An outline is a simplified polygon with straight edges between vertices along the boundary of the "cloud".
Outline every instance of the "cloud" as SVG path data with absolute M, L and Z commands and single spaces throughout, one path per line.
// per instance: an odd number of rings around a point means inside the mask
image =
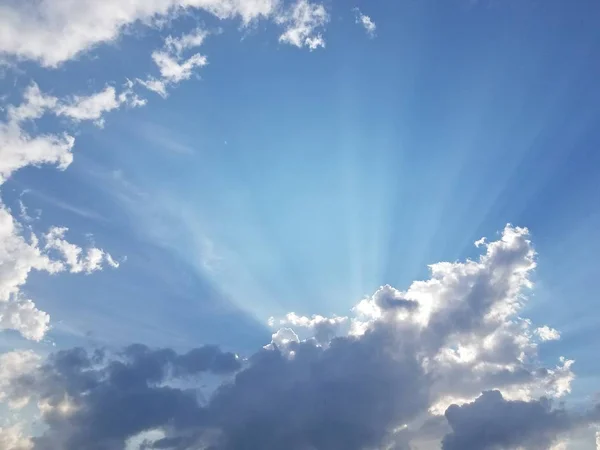
M 224 376 L 240 368 L 240 362 L 234 354 L 222 352 L 216 347 L 207 346 L 194 349 L 186 353 L 179 354 L 169 349 L 150 349 L 142 345 L 132 345 L 117 354 L 109 354 L 101 349 L 90 353 L 80 348 L 59 352 L 52 356 L 37 370 L 23 375 L 13 383 L 10 395 L 21 398 L 30 393 L 37 403 L 42 405 L 43 418 L 50 428 L 43 436 L 34 439 L 35 449 L 123 448 L 127 439 L 144 431 L 169 423 L 173 426 L 182 426 L 202 420 L 204 416 L 193 391 L 168 386 L 167 381 L 194 379 L 205 373 Z
M 254 20 L 273 15 L 279 6 L 279 0 L 107 0 L 100 2 L 93 0 L 83 0 L 75 3 L 46 0 L 24 0 L 17 2 L 3 3 L 0 7 L 0 27 L 3 31 L 0 35 L 0 55 L 37 61 L 46 67 L 55 67 L 82 54 L 100 44 L 114 41 L 131 26 L 137 23 L 151 25 L 170 15 L 178 14 L 190 9 L 203 10 L 222 19 L 240 17 L 244 25 Z
M 0 153 L 2 157 L 0 161 L 0 184 L 4 183 L 15 171 L 27 166 L 38 166 L 44 164 L 53 164 L 62 170 L 69 166 L 73 160 L 72 151 L 75 139 L 66 133 L 58 134 L 44 134 L 33 136 L 26 132 L 15 122 L 0 123 Z
M 174 37 L 170 35 L 165 39 L 165 47 L 174 54 L 181 55 L 186 50 L 192 48 L 201 46 L 208 34 L 208 32 L 200 28 L 196 28 L 190 32 L 179 37 Z
M 72 273 L 90 273 L 101 269 L 105 264 L 115 268 L 119 265 L 111 255 L 98 248 L 90 247 L 85 250 L 65 240 L 64 235 L 68 229 L 54 226 L 42 237 L 46 245 L 40 246 L 39 237 L 29 228 L 24 228 L 0 200 L 0 329 L 14 329 L 28 339 L 40 341 L 49 329 L 49 315 L 37 308 L 34 302 L 23 295 L 21 289 L 33 269 L 53 274 L 68 270 Z M 6 121 L 0 123 L 0 186 L 16 171 L 24 167 L 52 164 L 63 171 L 73 162 L 72 150 L 76 139 L 67 133 L 31 135 L 24 128 L 24 123 L 36 120 L 47 114 L 67 117 L 74 121 L 92 120 L 101 125 L 104 113 L 125 105 L 133 107 L 143 105 L 144 101 L 132 91 L 133 83 L 128 80 L 118 95 L 114 87 L 108 86 L 102 91 L 88 96 L 74 96 L 65 100 L 43 93 L 35 82 L 31 84 L 24 91 L 22 103 L 16 106 L 10 104 L 6 110 Z M 31 222 L 31 218 L 21 213 L 26 223 Z M 26 213 L 26 208 L 21 201 L 21 211 Z
M 292 326 L 297 329 L 302 328 L 308 329 L 313 335 L 317 342 L 321 343 L 321 344 L 329 342 L 332 338 L 338 334 L 342 326 L 348 322 L 348 318 L 335 316 L 330 318 L 319 315 L 314 315 L 310 317 L 303 316 L 299 316 L 293 312 L 287 314 L 284 318 L 277 321 L 273 318 L 269 319 L 270 325 L 274 326 L 276 322 L 281 326 Z
M 276 21 L 286 29 L 280 36 L 278 41 L 290 44 L 300 48 L 307 46 L 310 50 L 314 50 L 320 47 L 325 47 L 325 42 L 323 36 L 318 30 L 322 29 L 329 21 L 329 17 L 323 5 L 321 4 L 311 3 L 307 0 L 299 0 L 287 10 L 277 17 Z
M 207 60 L 206 57 L 199 54 L 195 54 L 184 60 L 180 61 L 175 57 L 164 51 L 156 51 L 152 53 L 152 58 L 158 67 L 164 82 L 173 83 L 177 83 L 191 78 L 193 68 L 201 67 L 207 64 Z
M 14 380 L 25 374 L 30 373 L 38 367 L 41 361 L 41 357 L 31 350 L 23 350 L 19 351 L 13 351 L 0 354 L 0 400 L 5 399 Z M 23 403 L 23 397 L 14 396 L 9 400 L 15 405 L 19 405 Z
M 165 99 L 168 94 L 167 87 L 188 79 L 194 74 L 194 69 L 205 66 L 208 62 L 206 56 L 196 53 L 186 58 L 183 54 L 185 50 L 199 46 L 203 43 L 208 33 L 198 28 L 191 32 L 178 37 L 169 36 L 164 40 L 163 50 L 157 50 L 152 53 L 152 58 L 159 70 L 160 78 L 150 76 L 145 79 L 137 79 L 137 82 L 149 90 L 158 94 Z
M 92 120 L 99 120 L 104 113 L 118 108 L 121 104 L 117 98 L 115 89 L 111 86 L 107 86 L 104 90 L 93 95 L 84 97 L 78 96 L 74 96 L 68 104 L 59 105 L 56 109 L 56 114 L 60 116 L 67 116 L 75 121 Z
M 284 326 L 272 334 L 272 342 L 245 360 L 213 347 L 202 347 L 181 355 L 170 349 L 153 350 L 138 344 L 116 353 L 78 349 L 58 352 L 36 369 L 9 382 L 5 400 L 36 398 L 48 431 L 33 439 L 35 449 L 121 448 L 139 442 L 148 448 L 232 450 L 242 448 L 273 450 L 396 448 L 402 450 L 436 442 L 446 450 L 523 448 L 544 449 L 561 442 L 573 430 L 600 420 L 600 408 L 579 415 L 562 407 L 554 410 L 550 399 L 561 397 L 571 389 L 573 361 L 562 357 L 555 367 L 546 368 L 538 362 L 535 330 L 530 321 L 519 317 L 536 256 L 527 229 L 507 225 L 498 240 L 480 245 L 484 253 L 476 260 L 431 265 L 431 278 L 413 282 L 405 292 L 386 285 L 359 303 L 349 317 L 302 316 L 292 313 L 268 323 Z M 226 377 L 219 386 L 206 393 L 199 375 L 207 373 Z
M 78 273 L 82 272 L 89 274 L 95 271 L 102 269 L 104 263 L 105 263 L 116 269 L 120 265 L 113 259 L 111 255 L 96 247 L 91 247 L 84 253 L 82 248 L 65 240 L 64 235 L 69 229 L 65 227 L 53 227 L 43 236 L 46 243 L 44 248 L 47 251 L 55 250 L 59 253 L 64 264 L 71 273 Z
M 0 448 L 7 450 L 31 450 L 33 447 L 33 443 L 29 437 L 25 436 L 20 426 L 18 425 L 13 425 L 8 427 L 0 427 Z
M 90 273 L 100 269 L 106 264 L 118 268 L 118 264 L 107 252 L 91 246 L 85 250 L 65 240 L 64 235 L 66 228 L 52 228 L 42 237 L 46 244 L 41 247 L 38 237 L 30 231 L 29 240 L 25 236 L 25 231 L 15 220 L 8 210 L 0 202 L 0 329 L 12 329 L 18 331 L 26 338 L 38 341 L 42 339 L 49 328 L 49 315 L 38 309 L 32 301 L 23 296 L 21 288 L 26 282 L 31 271 L 35 270 L 54 274 L 68 270 L 72 273 Z M 59 253 L 53 257 L 50 252 L 53 250 Z
M 499 391 L 489 391 L 483 393 L 475 402 L 459 406 L 453 405 L 446 411 L 445 415 L 453 432 L 444 437 L 442 450 L 480 450 L 513 449 L 519 448 L 536 450 L 549 449 L 561 433 L 571 430 L 577 423 L 579 419 L 572 416 L 563 409 L 552 409 L 551 402 L 544 398 L 537 401 L 508 401 L 504 399 Z
M 355 16 L 355 22 L 360 25 L 364 28 L 369 37 L 374 38 L 376 30 L 376 25 L 369 16 L 363 14 L 357 7 L 353 9 Z
M 559 340 L 560 338 L 560 333 L 556 330 L 547 326 L 543 326 L 536 329 L 535 332 L 540 338 L 542 341 L 546 341 Z

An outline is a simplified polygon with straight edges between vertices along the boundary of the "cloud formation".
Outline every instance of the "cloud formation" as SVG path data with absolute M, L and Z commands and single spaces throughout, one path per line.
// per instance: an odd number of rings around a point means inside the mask
M 555 367 L 544 367 L 538 363 L 536 333 L 529 320 L 519 318 L 536 257 L 526 229 L 508 225 L 498 240 L 482 244 L 483 253 L 478 260 L 433 264 L 429 280 L 415 282 L 404 293 L 387 285 L 359 303 L 348 317 L 301 316 L 291 313 L 280 319 L 270 318 L 270 326 L 284 326 L 274 333 L 272 342 L 245 360 L 211 347 L 202 347 L 181 355 L 170 349 L 153 350 L 138 344 L 117 353 L 76 349 L 57 353 L 34 370 L 5 384 L 6 400 L 22 404 L 26 398 L 36 401 L 48 430 L 31 441 L 34 449 L 120 449 L 137 442 L 138 448 L 235 450 L 244 448 L 304 450 L 308 449 L 357 450 L 376 448 L 405 449 L 433 442 L 445 449 L 547 449 L 579 427 L 598 422 L 600 409 L 578 414 L 561 407 L 553 409 L 551 399 L 563 397 L 570 390 L 572 361 L 562 358 Z M 208 392 L 198 375 L 209 373 L 226 377 Z
M 274 14 L 279 5 L 279 0 L 108 0 L 100 2 L 93 0 L 82 0 L 75 3 L 46 0 L 25 0 L 0 4 L 0 27 L 3 31 L 0 35 L 0 53 L 20 59 L 27 59 L 37 61 L 44 66 L 55 67 L 66 61 L 74 58 L 100 44 L 113 41 L 129 27 L 137 23 L 150 25 L 160 19 L 192 9 L 203 10 L 222 19 L 240 17 L 243 23 L 247 24 L 256 19 Z
M 279 15 L 276 20 L 281 25 L 286 29 L 280 36 L 278 41 L 290 44 L 300 48 L 307 47 L 312 51 L 320 47 L 325 47 L 325 41 L 320 30 L 328 23 L 330 17 L 322 4 L 312 3 L 307 0 L 298 0 L 289 10 Z
M 49 0 L 24 0 L 0 4 L 0 27 L 3 31 L 0 35 L 0 56 L 22 60 L 33 60 L 46 67 L 56 67 L 67 61 L 75 58 L 101 44 L 114 41 L 136 25 L 154 26 L 188 11 L 202 11 L 213 15 L 220 19 L 230 19 L 239 18 L 244 26 L 260 19 L 272 19 L 286 28 L 279 40 L 299 47 L 306 46 L 311 49 L 324 45 L 324 39 L 316 30 L 324 26 L 328 20 L 324 6 L 300 0 L 288 7 L 282 0 L 110 0 L 100 2 L 93 0 L 82 0 L 74 4 Z
M 526 448 L 531 449 L 549 449 L 560 434 L 573 428 L 576 423 L 580 419 L 573 416 L 563 409 L 552 409 L 551 402 L 547 399 L 543 398 L 538 401 L 506 401 L 499 391 L 486 391 L 476 401 L 461 406 L 453 405 L 444 413 L 453 432 L 444 437 L 442 450 L 481 450 Z
M 375 37 L 376 25 L 370 16 L 363 14 L 357 7 L 353 9 L 355 16 L 355 23 L 363 27 L 367 34 L 371 38 Z

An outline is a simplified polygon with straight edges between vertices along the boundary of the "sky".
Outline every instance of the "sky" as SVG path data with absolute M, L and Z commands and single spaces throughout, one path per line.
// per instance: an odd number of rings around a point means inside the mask
M 0 0 L 0 450 L 370 450 L 600 450 L 600 319 L 597 284 L 600 218 L 600 49 L 600 4 L 591 0 L 117 0 Z

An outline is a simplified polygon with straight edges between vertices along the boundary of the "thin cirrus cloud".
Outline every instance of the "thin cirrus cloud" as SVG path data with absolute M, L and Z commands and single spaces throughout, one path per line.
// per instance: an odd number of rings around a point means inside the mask
M 355 23 L 363 27 L 368 36 L 372 38 L 375 37 L 376 30 L 377 28 L 375 23 L 370 16 L 364 14 L 357 8 L 353 9 L 355 16 Z

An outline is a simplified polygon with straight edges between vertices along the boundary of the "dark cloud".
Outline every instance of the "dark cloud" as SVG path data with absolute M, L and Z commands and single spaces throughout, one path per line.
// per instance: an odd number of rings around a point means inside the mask
M 23 376 L 15 382 L 15 396 L 22 395 L 26 392 L 37 392 L 41 400 L 47 405 L 44 418 L 49 428 L 44 435 L 34 440 L 36 449 L 95 450 L 123 449 L 126 438 L 143 431 L 165 425 L 183 429 L 204 421 L 205 411 L 200 407 L 195 391 L 172 387 L 164 383 L 198 376 L 202 373 L 227 374 L 239 369 L 241 364 L 235 354 L 221 352 L 217 347 L 207 346 L 194 349 L 181 355 L 170 349 L 152 349 L 136 343 L 117 354 L 109 355 L 102 351 L 89 353 L 80 348 L 55 353 L 37 372 Z
M 222 435 L 214 447 L 220 449 L 304 450 L 311 449 L 350 450 L 377 447 L 393 428 L 412 419 L 428 407 L 428 379 L 423 370 L 408 333 L 403 337 L 386 327 L 376 327 L 360 338 L 336 338 L 326 349 L 309 342 L 293 344 L 287 349 L 294 352 L 292 357 L 285 356 L 282 352 L 266 350 L 255 355 L 248 368 L 236 376 L 235 382 L 220 389 L 209 406 L 213 424 L 222 430 Z
M 161 427 L 168 434 L 165 438 L 143 445 L 148 448 L 180 449 L 209 448 L 216 450 L 272 449 L 306 450 L 311 449 L 350 450 L 377 447 L 397 424 L 407 422 L 426 409 L 429 403 L 428 382 L 409 332 L 400 334 L 386 326 L 376 326 L 361 337 L 336 338 L 325 348 L 312 341 L 292 343 L 284 349 L 274 347 L 257 352 L 231 381 L 221 385 L 206 405 L 200 405 L 194 390 L 178 388 L 165 382 L 206 372 L 224 374 L 239 369 L 238 359 L 213 347 L 203 347 L 180 355 L 169 349 L 152 350 L 142 345 L 130 346 L 118 355 L 109 356 L 101 352 L 90 354 L 80 349 L 59 352 L 37 373 L 23 378 L 19 383 L 29 389 L 36 389 L 53 408 L 43 416 L 50 429 L 42 436 L 35 439 L 35 449 L 104 450 L 123 449 L 127 439 L 143 431 Z M 74 409 L 65 415 L 60 408 L 66 393 Z
M 448 408 L 445 415 L 453 432 L 445 436 L 442 443 L 443 450 L 498 450 L 522 448 L 534 450 L 543 450 L 548 449 L 561 433 L 568 431 L 579 422 L 563 409 L 553 409 L 550 401 L 544 398 L 537 401 L 511 401 L 504 399 L 500 391 L 485 391 L 476 401 L 461 406 L 453 405 Z

